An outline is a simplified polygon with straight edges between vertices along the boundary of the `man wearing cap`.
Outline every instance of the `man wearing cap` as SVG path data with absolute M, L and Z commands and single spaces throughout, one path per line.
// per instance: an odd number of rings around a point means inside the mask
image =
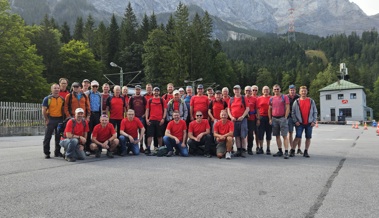
M 246 149 L 248 129 L 247 126 L 247 118 L 246 118 L 250 110 L 249 107 L 247 100 L 245 96 L 241 95 L 241 88 L 238 84 L 233 87 L 234 97 L 230 98 L 229 104 L 227 109 L 229 117 L 234 124 L 234 134 L 233 134 L 235 138 L 237 150 L 236 156 L 245 157 L 243 153 Z
M 208 110 L 208 114 L 212 123 L 213 127 L 221 118 L 220 115 L 221 111 L 226 109 L 227 108 L 227 104 L 222 98 L 222 94 L 220 90 L 217 90 L 215 93 L 215 99 L 210 102 Z
M 294 125 L 295 127 L 292 117 L 292 108 L 293 104 L 297 98 L 298 99 L 301 96 L 296 93 L 296 86 L 292 84 L 292 85 L 289 86 L 289 94 L 287 94 L 288 99 L 289 97 L 290 105 L 290 112 L 288 116 L 288 120 L 289 140 L 289 144 L 291 148 L 295 147 L 296 149 L 296 145 L 293 144 L 293 137 Z M 303 154 L 303 153 L 300 148 L 301 146 L 301 137 L 299 141 L 298 139 L 298 142 L 297 147 L 298 145 L 297 154 Z
M 270 147 L 270 143 L 272 138 L 272 127 L 269 121 L 268 115 L 269 101 L 271 97 L 270 94 L 270 90 L 268 86 L 264 86 L 262 89 L 262 96 L 258 97 L 258 104 L 257 121 L 256 123 L 258 127 L 258 136 L 259 142 L 257 146 L 258 148 L 259 146 L 259 152 L 258 150 L 257 154 L 264 154 L 263 149 L 263 142 L 264 136 L 266 133 L 266 142 L 267 146 L 266 153 L 267 155 L 271 155 Z
M 185 90 L 183 88 L 179 88 L 179 92 L 181 100 L 183 97 L 184 95 L 185 97 Z
M 249 155 L 253 155 L 253 151 L 252 151 L 254 139 L 254 132 L 256 132 L 256 123 L 257 103 L 257 98 L 252 95 L 252 87 L 250 86 L 246 86 L 245 89 L 245 94 L 247 102 L 248 107 L 249 105 L 249 110 L 247 122 L 248 128 L 248 141 L 247 139 L 248 147 L 248 153 Z
M 272 127 L 273 132 L 273 136 L 275 136 L 279 151 L 272 156 L 279 157 L 283 156 L 282 145 L 282 141 L 280 136 L 282 136 L 285 149 L 284 159 L 289 159 L 288 148 L 288 121 L 287 119 L 290 111 L 289 106 L 289 98 L 285 95 L 281 94 L 281 90 L 279 85 L 275 84 L 273 87 L 274 95 L 270 98 L 269 103 L 269 108 L 268 112 L 269 122 Z
M 135 117 L 135 111 L 131 109 L 130 108 L 127 112 L 127 117 L 122 120 L 121 125 L 120 135 L 119 140 L 120 138 L 121 152 L 121 156 L 125 156 L 128 153 L 127 150 L 131 150 L 134 155 L 139 155 L 140 152 L 139 143 L 143 141 L 143 136 L 145 132 L 145 129 L 142 123 L 139 118 Z M 139 129 L 141 133 L 139 138 L 138 133 Z
M 68 83 L 68 79 L 66 78 L 60 78 L 59 80 L 59 84 L 60 90 L 59 94 L 64 100 L 66 96 L 70 93 L 69 90 L 67 90 Z
M 154 87 L 153 91 L 154 97 L 148 100 L 146 107 L 146 114 L 145 114 L 147 129 L 147 134 L 146 134 L 148 138 L 146 147 L 145 154 L 150 154 L 150 148 L 153 137 L 156 137 L 158 141 L 158 146 L 162 146 L 163 126 L 165 122 L 165 118 L 167 113 L 167 104 L 165 104 L 164 100 L 159 96 L 160 92 L 160 91 L 159 87 Z
M 196 116 L 196 120 L 192 121 L 189 126 L 188 135 L 188 144 L 190 149 L 190 153 L 193 155 L 198 155 L 200 152 L 200 146 L 205 145 L 204 152 L 204 156 L 210 158 L 211 156 L 211 150 L 213 150 L 212 145 L 212 138 L 210 134 L 210 128 L 209 123 L 207 119 L 203 119 L 203 115 L 201 111 L 196 111 L 195 116 Z
M 207 94 L 209 101 L 210 102 L 215 99 L 214 92 L 214 91 L 212 87 L 208 87 L 207 90 Z
M 82 92 L 85 93 L 88 91 L 91 83 L 89 79 L 84 79 L 82 82 Z
M 71 93 L 67 95 L 65 99 L 64 110 L 66 118 L 75 116 L 75 110 L 78 108 L 82 108 L 84 111 L 84 117 L 88 122 L 90 119 L 91 111 L 88 97 L 82 91 L 78 82 L 74 82 L 71 87 L 72 87 L 72 89 Z
M 191 120 L 196 120 L 195 115 L 196 111 L 201 111 L 202 113 L 203 119 L 207 119 L 208 117 L 208 113 L 209 101 L 207 96 L 205 95 L 203 95 L 204 88 L 202 84 L 199 84 L 197 87 L 197 95 L 196 95 L 191 98 L 190 105 L 190 112 Z
M 54 157 L 62 157 L 62 154 L 60 152 L 60 148 L 61 148 L 59 144 L 60 140 L 60 136 L 57 130 L 58 124 L 63 122 L 63 118 L 64 114 L 63 112 L 64 98 L 59 95 L 60 88 L 58 84 L 53 84 L 51 87 L 51 92 L 52 94 L 44 98 L 42 104 L 42 112 L 45 122 L 46 127 L 45 134 L 43 142 L 43 150 L 45 154 L 45 158 L 48 159 L 50 158 L 50 143 L 53 132 L 55 131 L 55 148 Z
M 84 110 L 81 108 L 77 108 L 75 111 L 75 117 L 70 119 L 67 123 L 66 127 L 64 131 L 62 140 L 60 141 L 60 145 L 64 148 L 65 152 L 65 159 L 70 162 L 75 162 L 76 159 L 83 160 L 85 159 L 84 146 L 86 142 L 87 136 L 89 130 L 88 123 L 84 118 Z
M 225 155 L 226 160 L 227 159 L 231 159 L 231 152 L 233 149 L 233 143 L 234 125 L 232 121 L 228 120 L 228 115 L 226 110 L 221 110 L 219 116 L 222 119 L 218 121 L 217 122 L 214 127 L 214 135 L 216 139 L 217 143 L 217 158 L 221 158 Z
M 186 106 L 184 101 L 180 98 L 180 94 L 178 90 L 174 90 L 173 92 L 174 98 L 169 101 L 167 105 L 167 114 L 166 121 L 169 122 L 173 119 L 173 112 L 177 110 L 178 112 L 179 110 L 180 118 L 185 121 L 186 121 L 188 114 L 187 106 Z
M 145 116 L 147 100 L 141 94 L 141 87 L 140 85 L 136 85 L 135 88 L 135 94 L 129 98 L 129 109 L 130 109 L 134 110 L 135 114 L 135 118 L 136 117 L 141 121 L 145 128 L 146 126 Z M 140 145 L 140 152 L 144 152 L 143 145 L 143 140 L 141 140 Z M 144 135 L 140 136 L 143 137 Z
M 178 110 L 174 110 L 172 114 L 173 118 L 168 124 L 165 132 L 165 136 L 163 138 L 164 141 L 168 151 L 167 157 L 171 157 L 173 154 L 173 149 L 175 146 L 175 149 L 179 152 L 181 156 L 186 157 L 188 156 L 188 149 L 186 144 L 184 140 L 186 137 L 186 132 L 187 128 L 186 123 L 182 118 L 181 120 L 180 114 Z M 176 98 L 174 93 L 174 99 Z
M 103 149 L 107 149 L 107 154 L 106 152 L 107 157 L 112 158 L 114 158 L 113 153 L 116 149 L 119 143 L 119 141 L 117 138 L 117 134 L 112 124 L 110 122 L 109 124 L 109 119 L 107 115 L 103 114 L 100 118 L 100 123 L 95 126 L 93 130 L 92 137 L 92 143 L 90 144 L 90 148 L 91 150 L 96 152 L 95 158 L 100 158 L 102 150 Z
M 107 115 L 109 111 L 110 117 L 110 122 L 117 130 L 117 135 L 119 138 L 120 132 L 120 128 L 121 122 L 124 117 L 125 110 L 126 106 L 125 105 L 125 101 L 122 95 L 121 94 L 121 87 L 117 85 L 115 86 L 114 87 L 114 95 L 108 98 L 107 101 Z

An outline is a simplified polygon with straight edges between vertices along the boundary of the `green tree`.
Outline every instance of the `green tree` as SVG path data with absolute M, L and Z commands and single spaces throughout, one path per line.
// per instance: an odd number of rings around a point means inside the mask
M 82 17 L 78 17 L 76 21 L 74 30 L 73 39 L 78 40 L 83 40 L 84 38 L 83 32 L 84 26 Z
M 65 70 L 65 76 L 72 81 L 80 81 L 84 78 L 94 79 L 99 80 L 101 75 L 100 71 L 101 67 L 101 63 L 95 60 L 95 58 L 87 43 L 80 41 L 75 40 L 71 40 L 71 41 L 63 46 L 60 51 L 60 57 L 61 55 L 63 69 Z
M 93 49 L 96 59 L 101 61 L 101 62 L 106 64 L 107 59 L 108 55 L 107 53 L 108 49 L 108 32 L 106 27 L 104 23 L 102 22 L 101 21 L 98 27 L 95 31 L 94 36 L 94 40 Z
M 87 18 L 86 22 L 84 26 L 83 33 L 83 37 L 84 39 L 88 44 L 91 49 L 93 49 L 94 45 L 94 34 L 95 36 L 94 32 L 96 31 L 95 28 L 95 22 L 90 13 Z
M 70 31 L 70 28 L 68 24 L 66 23 L 68 22 L 64 22 L 62 26 L 60 31 L 61 33 L 61 42 L 63 43 L 67 43 L 72 39 Z
M 148 16 L 145 13 L 144 15 L 141 26 L 140 27 L 138 30 L 138 36 L 139 40 L 138 43 L 141 43 L 147 40 L 149 31 L 150 31 L 150 25 Z
M 150 15 L 149 25 L 150 23 L 149 27 L 149 31 L 153 30 L 158 28 L 158 25 L 156 16 L 154 12 L 153 12 L 151 16 Z
M 10 7 L 8 1 L 4 0 L 0 0 L 0 72 L 0 101 L 21 102 L 41 102 L 43 97 L 49 94 L 49 86 L 46 81 L 42 76 L 42 71 L 44 67 L 42 61 L 42 57 L 38 56 L 36 47 L 30 43 L 29 37 L 27 39 L 24 23 L 20 16 L 11 13 Z
M 319 73 L 315 79 L 311 82 L 309 89 L 309 96 L 314 99 L 319 109 L 320 97 L 319 90 L 337 81 L 337 77 L 335 72 L 338 70 L 330 64 L 328 64 L 328 67 L 324 71 Z
M 258 71 L 257 77 L 256 84 L 258 87 L 269 86 L 271 91 L 271 88 L 274 84 L 273 78 L 270 72 L 265 68 L 260 68 Z
M 130 45 L 134 42 L 137 42 L 137 34 L 138 24 L 137 19 L 130 2 L 129 2 L 127 7 L 125 11 L 124 17 L 121 24 L 120 39 L 120 45 L 122 49 Z
M 119 50 L 119 27 L 116 20 L 115 15 L 113 14 L 111 19 L 111 23 L 109 27 L 108 34 L 108 56 L 106 65 L 108 68 L 112 67 L 108 64 L 111 62 L 112 62 L 116 61 L 118 56 Z

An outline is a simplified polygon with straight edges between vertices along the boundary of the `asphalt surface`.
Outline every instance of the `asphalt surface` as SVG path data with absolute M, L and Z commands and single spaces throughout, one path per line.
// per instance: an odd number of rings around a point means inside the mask
M 309 153 L 311 157 L 307 158 L 298 155 L 287 160 L 266 155 L 253 155 L 246 158 L 234 158 L 230 160 L 200 157 L 149 157 L 145 155 L 109 158 L 103 154 L 99 160 L 91 156 L 86 160 L 69 163 L 60 158 L 44 159 L 41 136 L 27 137 L 0 137 L 0 217 L 188 217 L 345 217 L 379 217 L 379 138 L 372 127 L 367 130 L 353 129 L 349 126 L 322 125 L 314 129 L 312 143 Z M 276 143 L 272 141 L 272 153 L 277 152 Z

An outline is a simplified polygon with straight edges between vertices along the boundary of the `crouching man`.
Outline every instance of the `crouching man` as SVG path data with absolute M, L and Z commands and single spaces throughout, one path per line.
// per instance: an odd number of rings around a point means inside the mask
M 167 157 L 171 157 L 173 154 L 173 148 L 174 146 L 177 151 L 179 151 L 181 156 L 186 157 L 188 156 L 188 149 L 183 139 L 187 138 L 186 137 L 186 129 L 187 131 L 186 123 L 185 121 L 181 119 L 179 110 L 175 110 L 172 114 L 173 120 L 171 120 L 168 124 L 165 132 L 165 136 L 163 138 L 164 143 L 167 147 L 168 151 Z
M 98 124 L 94 127 L 92 135 L 92 142 L 90 145 L 90 149 L 96 153 L 95 156 L 96 158 L 100 158 L 101 154 L 103 148 L 108 150 L 106 154 L 108 158 L 114 158 L 113 153 L 119 144 L 119 140 L 117 138 L 117 134 L 115 130 L 113 124 L 109 123 L 109 119 L 107 115 L 103 114 L 100 118 L 100 124 Z
M 205 145 L 204 154 L 204 156 L 209 158 L 211 157 L 212 143 L 212 139 L 210 133 L 210 127 L 209 123 L 207 119 L 203 119 L 203 115 L 201 111 L 197 111 L 195 114 L 196 116 L 196 120 L 192 121 L 189 125 L 188 138 L 188 144 L 192 155 L 198 155 L 199 153 L 200 146 Z
M 84 110 L 81 108 L 77 108 L 75 111 L 75 118 L 70 119 L 67 123 L 66 127 L 63 134 L 64 139 L 60 141 L 60 146 L 64 148 L 65 152 L 65 159 L 70 162 L 74 162 L 78 159 L 83 161 L 85 158 L 84 146 L 86 142 L 88 132 L 89 132 L 88 122 L 83 119 L 84 115 Z
M 131 152 L 135 155 L 139 155 L 140 151 L 139 144 L 142 140 L 145 132 L 145 129 L 142 123 L 139 118 L 135 117 L 135 111 L 131 109 L 130 108 L 127 112 L 127 117 L 122 120 L 121 125 L 120 131 L 120 135 L 119 140 L 120 138 L 121 152 L 121 156 L 126 156 L 124 155 L 128 154 L 128 150 L 133 151 Z M 138 130 L 140 130 L 141 131 L 139 139 L 138 137 Z
M 218 144 L 217 145 L 217 157 L 221 159 L 225 154 L 225 159 L 231 159 L 231 152 L 233 148 L 233 143 L 234 125 L 232 121 L 228 120 L 228 115 L 226 111 L 227 110 L 221 110 L 220 116 L 221 120 L 220 120 L 215 124 L 214 129 L 214 135 Z

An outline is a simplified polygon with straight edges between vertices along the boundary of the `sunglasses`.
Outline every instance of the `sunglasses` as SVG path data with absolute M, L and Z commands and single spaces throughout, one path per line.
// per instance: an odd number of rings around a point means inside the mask
M 257 90 L 251 90 L 254 91 L 259 91 Z
M 280 90 L 278 89 L 273 89 L 276 90 Z
M 94 88 L 98 88 L 98 86 L 91 86 Z
M 73 88 L 79 88 L 79 86 L 73 86 Z
M 253 90 L 244 90 L 247 92 L 251 92 Z
M 199 114 L 195 115 L 198 117 L 202 117 L 204 115 Z

